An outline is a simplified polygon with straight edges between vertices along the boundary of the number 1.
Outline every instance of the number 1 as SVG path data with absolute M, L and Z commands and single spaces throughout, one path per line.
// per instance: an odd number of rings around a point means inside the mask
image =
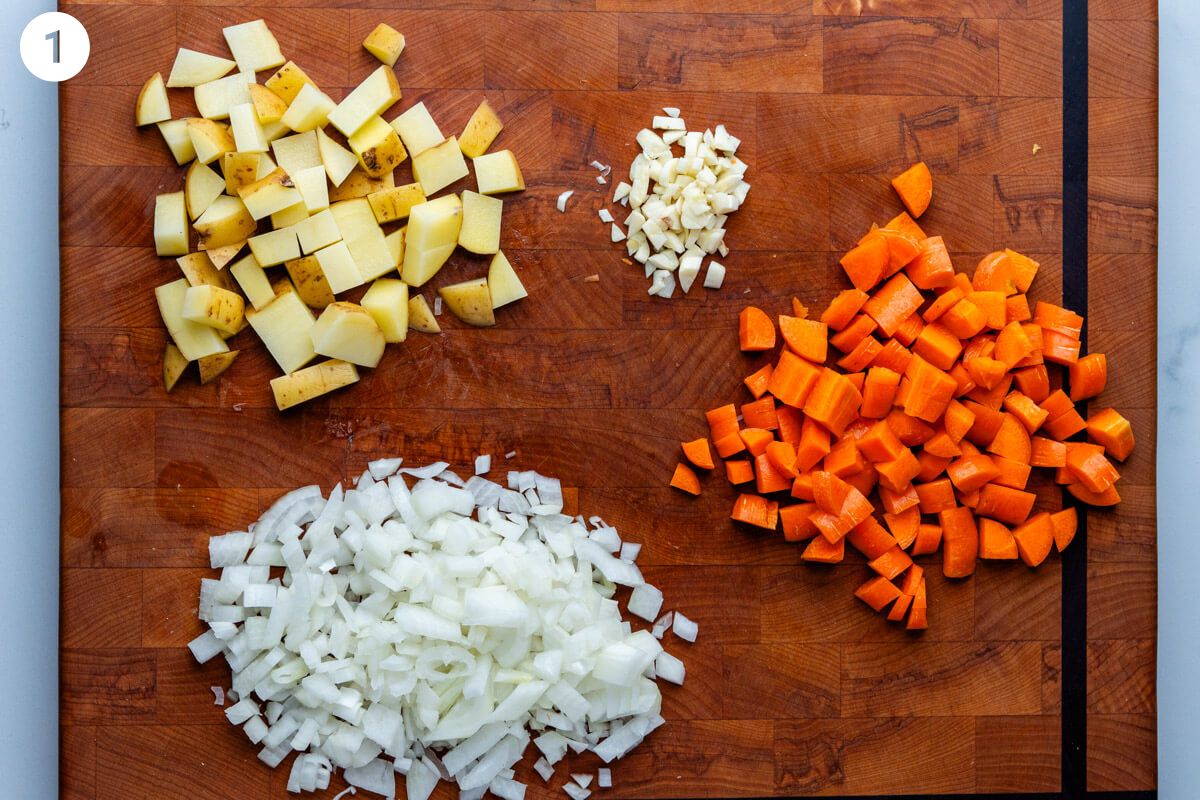
M 46 34 L 44 38 L 47 40 L 53 40 L 53 63 L 57 64 L 60 63 L 60 30 L 56 30 Z

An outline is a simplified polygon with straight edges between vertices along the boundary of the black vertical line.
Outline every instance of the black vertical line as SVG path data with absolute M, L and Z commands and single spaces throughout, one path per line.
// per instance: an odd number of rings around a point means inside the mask
M 1063 305 L 1087 317 L 1088 307 L 1088 274 L 1087 251 L 1088 221 L 1088 17 L 1086 0 L 1065 0 L 1063 10 Z M 1062 555 L 1062 657 L 1061 661 L 1062 723 L 1062 788 L 1064 798 L 1085 798 L 1087 788 L 1087 521 L 1085 508 L 1064 492 L 1065 502 L 1076 506 L 1079 519 L 1077 537 Z M 1081 352 L 1087 352 L 1086 326 L 1081 341 Z

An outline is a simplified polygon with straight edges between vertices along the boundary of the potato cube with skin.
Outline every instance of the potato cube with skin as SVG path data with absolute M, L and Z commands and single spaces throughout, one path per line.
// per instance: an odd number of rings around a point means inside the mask
M 225 191 L 225 180 L 208 166 L 197 161 L 193 161 L 186 172 L 184 194 L 189 220 L 195 220 Z
M 330 209 L 335 219 L 340 233 L 357 267 L 362 281 L 369 281 L 395 269 L 393 258 L 383 233 L 376 221 L 368 201 L 361 198 L 333 204 Z
M 328 122 L 347 137 L 351 137 L 373 118 L 378 116 L 401 98 L 401 91 L 394 73 L 390 66 L 383 65 L 376 69 L 342 100 L 328 115 Z
M 306 305 L 313 308 L 322 309 L 331 303 L 336 299 L 315 256 L 311 255 L 287 262 L 285 266 L 297 292 Z
M 308 213 L 303 202 L 299 202 L 288 207 L 272 213 L 270 217 L 272 228 L 277 230 L 282 228 L 289 227 L 298 232 L 297 226 L 308 219 Z
M 287 103 L 265 86 L 254 83 L 248 86 L 250 96 L 257 120 L 261 125 L 280 121 L 287 108 Z
M 406 249 L 413 248 L 423 250 L 457 243 L 459 232 L 461 228 L 463 211 L 461 198 L 452 194 L 436 198 L 414 206 L 410 209 L 408 229 L 406 236 Z
M 267 276 L 263 269 L 252 254 L 248 255 L 229 267 L 229 271 L 255 310 L 263 310 L 275 297 L 275 293 Z
M 154 73 L 145 83 L 139 93 L 135 107 L 135 124 L 139 126 L 171 120 L 171 114 L 169 101 L 163 81 L 161 73 Z
M 187 118 L 182 118 L 157 123 L 157 127 L 177 164 L 181 166 L 196 158 L 196 152 L 188 132 Z
M 314 349 L 318 354 L 366 367 L 376 367 L 382 357 L 385 346 L 384 334 L 372 316 L 362 307 L 356 304 L 338 301 L 327 306 L 311 329 L 311 337 Z
M 402 266 L 406 228 L 400 228 L 385 236 L 385 240 L 392 258 L 394 268 L 398 269 Z
M 423 102 L 419 102 L 401 114 L 390 123 L 400 136 L 409 154 L 414 157 L 420 153 L 443 142 L 445 138 Z
M 493 326 L 495 322 L 490 294 L 486 277 L 439 288 L 438 292 L 449 310 L 462 321 L 477 327 Z
M 180 257 L 176 260 L 185 278 L 191 287 L 207 285 L 215 286 L 225 289 L 231 290 L 235 287 L 227 272 L 218 269 L 211 259 L 209 253 L 205 251 L 197 251 Z
M 412 167 L 414 177 L 421 185 L 426 195 L 432 195 L 462 178 L 468 175 L 468 169 L 455 137 L 450 137 L 439 144 L 426 150 L 413 158 Z
M 295 232 L 289 228 L 285 228 L 250 237 L 247 241 L 249 247 L 256 260 L 261 266 L 266 267 L 277 265 L 301 256 L 298 242 Z
M 204 357 L 197 361 L 201 384 L 205 385 L 218 377 L 229 368 L 237 357 L 240 351 L 235 350 Z
M 515 157 L 509 149 L 479 156 L 473 159 L 478 189 L 481 194 L 493 194 L 524 190 L 525 186 L 522 175 Z
M 295 291 L 279 294 L 261 310 L 248 310 L 246 316 L 249 324 L 264 343 L 274 359 L 285 373 L 292 373 L 316 357 L 313 347 L 311 334 L 316 318 Z
M 355 167 L 341 184 L 330 189 L 329 194 L 331 204 L 352 199 L 365 198 L 371 193 L 396 187 L 393 173 L 387 173 L 378 179 L 368 176 L 356 162 Z
M 352 364 L 337 360 L 328 360 L 271 380 L 270 384 L 278 410 L 282 411 L 358 381 L 359 377 L 356 367 Z
M 479 105 L 468 122 L 459 141 L 459 147 L 464 155 L 474 159 L 484 154 L 502 130 L 503 124 L 485 98 Z
M 217 197 L 193 225 L 196 231 L 201 245 L 207 250 L 246 241 L 255 231 L 257 226 L 256 222 L 239 198 L 224 195 Z
M 190 363 L 173 342 L 168 342 L 165 347 L 162 363 L 162 374 L 165 392 L 171 392 Z
M 240 71 L 251 73 L 280 66 L 285 63 L 277 41 L 264 20 L 260 19 L 224 28 L 223 33 Z
M 491 262 L 487 279 L 493 309 L 495 309 L 528 296 L 527 291 L 504 253 L 501 251 L 496 253 Z
M 468 251 L 477 254 L 493 254 L 499 250 L 503 201 L 470 191 L 462 191 L 462 223 L 458 238 L 458 244 Z
M 327 135 L 322 128 L 316 129 L 319 155 L 330 181 L 335 187 L 339 187 L 354 170 L 358 165 L 358 159 L 353 153 L 336 142 Z
M 294 177 L 300 170 L 323 165 L 318 145 L 318 137 L 316 131 L 305 132 L 283 137 L 271 143 L 271 149 L 278 166 Z
M 422 294 L 411 296 L 408 305 L 408 324 L 410 329 L 432 334 L 440 334 L 441 330 L 436 318 Z
M 243 103 L 252 103 L 248 85 L 253 82 L 253 75 L 240 72 L 195 87 L 194 94 L 196 105 L 201 117 L 214 120 L 228 118 L 231 107 Z
M 222 270 L 237 257 L 240 252 L 245 246 L 245 240 L 229 245 L 225 245 L 215 248 L 210 248 L 203 250 L 217 270 Z
M 348 138 L 349 147 L 358 157 L 361 167 L 368 176 L 378 178 L 385 174 L 390 173 L 408 157 L 397 132 L 380 117 L 376 116 L 372 118 L 353 135 Z M 414 175 L 417 168 L 414 161 Z
M 249 103 L 242 103 L 230 107 L 230 124 L 236 147 L 239 152 L 266 152 L 268 145 L 264 132 L 258 120 L 253 104 Z
M 306 82 L 300 89 L 279 121 L 295 132 L 306 132 L 320 127 L 326 123 L 329 113 L 336 107 L 336 103 L 312 84 Z
M 295 171 L 288 171 L 293 177 L 293 182 L 300 193 L 306 210 L 312 215 L 329 208 L 329 202 L 327 178 L 325 168 L 319 164 Z
M 187 128 L 194 152 L 196 160 L 203 164 L 209 164 L 222 157 L 226 152 L 235 151 L 236 147 L 234 140 L 227 126 L 211 120 L 200 118 L 188 118 L 187 123 Z
M 237 196 L 239 189 L 255 182 L 262 176 L 258 175 L 262 153 L 242 153 L 234 151 L 225 153 L 222 159 L 222 170 L 224 177 L 226 194 Z
M 193 87 L 219 79 L 227 74 L 237 65 L 231 60 L 186 48 L 179 48 L 166 84 L 167 88 Z
M 341 241 L 316 251 L 314 255 L 331 291 L 336 295 L 361 285 L 365 282 L 345 242 Z
M 261 219 L 281 210 L 304 202 L 302 197 L 288 173 L 281 168 L 277 168 L 271 174 L 239 190 L 239 196 L 254 219 Z
M 183 318 L 182 313 L 184 302 L 189 286 L 185 279 L 181 278 L 176 281 L 157 287 L 155 293 L 160 313 L 170 336 L 186 360 L 193 361 L 206 356 L 227 351 L 229 347 L 214 328 L 189 321 Z
M 419 182 L 405 185 L 370 193 L 367 198 L 378 224 L 383 224 L 407 218 L 413 206 L 426 202 L 426 197 Z
M 244 318 L 244 301 L 240 294 L 215 286 L 207 285 L 189 287 L 186 293 L 181 314 L 188 321 L 206 325 L 227 333 L 236 333 L 242 326 Z
M 341 239 L 341 234 L 335 218 L 328 208 L 294 224 L 292 228 L 296 233 L 301 250 L 304 254 L 309 254 L 334 243 Z
M 286 104 L 290 105 L 305 84 L 315 89 L 320 89 L 311 78 L 297 65 L 293 61 L 289 61 L 264 82 L 264 86 L 275 94 Z
M 409 299 L 408 286 L 400 280 L 383 278 L 375 281 L 362 298 L 361 305 L 372 317 L 383 333 L 386 343 L 397 343 L 405 341 L 407 335 Z
M 156 252 L 158 256 L 179 256 L 188 254 L 188 222 L 184 191 L 156 195 L 153 230 Z
M 394 66 L 405 45 L 405 36 L 385 23 L 379 23 L 363 42 L 363 47 L 380 61 L 390 67 Z

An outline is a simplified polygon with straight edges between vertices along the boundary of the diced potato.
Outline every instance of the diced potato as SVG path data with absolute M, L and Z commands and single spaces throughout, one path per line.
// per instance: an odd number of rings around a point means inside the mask
M 313 130 L 325 124 L 329 113 L 336 107 L 336 103 L 327 95 L 310 83 L 304 83 L 279 121 L 293 131 L 302 132 Z
M 379 116 L 371 117 L 354 135 L 348 138 L 349 147 L 358 157 L 361 167 L 370 177 L 377 178 L 392 171 L 407 158 L 407 154 L 397 132 Z
M 291 129 L 280 120 L 277 121 L 262 123 L 262 127 L 265 139 L 270 143 L 290 133 Z
M 196 105 L 201 117 L 214 120 L 227 118 L 232 107 L 239 104 L 252 102 L 248 86 L 253 82 L 253 75 L 241 72 L 236 72 L 225 77 L 194 87 L 194 96 Z
M 462 223 L 458 238 L 458 244 L 468 251 L 478 254 L 491 254 L 499 251 L 503 200 L 464 190 L 462 194 Z
M 375 281 L 362 298 L 361 305 L 372 317 L 383 333 L 386 343 L 397 343 L 405 341 L 407 335 L 409 298 L 408 285 L 399 280 L 382 278 Z
M 335 243 L 341 239 L 341 234 L 335 218 L 329 209 L 325 209 L 297 223 L 292 226 L 297 236 L 301 251 L 307 255 L 331 244 Z
M 280 69 L 264 82 L 264 86 L 278 96 L 286 104 L 291 104 L 304 85 L 309 85 L 316 89 L 320 89 L 311 78 L 297 65 L 292 61 L 288 61 Z
M 188 253 L 188 223 L 184 191 L 156 195 L 153 231 L 157 256 L 180 256 Z
M 179 48 L 166 84 L 167 88 L 193 87 L 216 80 L 226 75 L 237 65 L 231 60 L 186 48 Z
M 342 100 L 328 116 L 328 121 L 345 136 L 351 137 L 373 118 L 379 115 L 401 98 L 400 87 L 391 66 L 383 65 L 376 69 Z
M 257 220 L 266 217 L 275 212 L 303 202 L 303 198 L 289 175 L 283 168 L 277 168 L 271 174 L 239 190 L 239 195 L 252 217 Z
M 266 274 L 255 258 L 253 254 L 249 254 L 228 268 L 230 272 L 255 310 L 262 311 L 275 297 L 275 293 Z
M 278 139 L 271 144 L 271 148 L 278 166 L 282 168 L 290 175 L 295 177 L 298 172 L 304 169 L 323 165 L 319 149 L 317 131 L 307 131 Z
M 410 298 L 408 305 L 408 328 L 426 333 L 435 334 L 441 333 L 441 329 L 433 313 L 423 295 L 418 294 Z
M 190 140 L 197 160 L 204 164 L 209 164 L 220 158 L 226 153 L 236 149 L 234 140 L 227 126 L 211 120 L 200 118 L 188 118 L 187 123 L 187 128 Z
M 443 142 L 445 138 L 423 102 L 419 102 L 394 119 L 390 123 L 400 136 L 408 152 L 413 157 Z
M 248 310 L 246 316 L 251 326 L 262 340 L 277 363 L 285 373 L 291 373 L 304 366 L 316 356 L 313 346 L 311 333 L 315 322 L 315 317 L 296 292 L 285 292 L 275 298 L 260 310 Z
M 250 237 L 247 241 L 249 247 L 257 262 L 264 267 L 268 267 L 301 257 L 297 238 L 293 230 L 286 228 Z
M 394 66 L 405 45 L 405 36 L 385 23 L 379 23 L 376 27 L 366 38 L 363 43 L 364 48 L 384 64 L 390 67 Z
M 407 218 L 412 207 L 426 201 L 426 197 L 419 182 L 370 193 L 367 197 L 377 222 L 381 224 Z
M 481 194 L 493 194 L 523 190 L 525 186 L 522 175 L 515 157 L 509 149 L 479 156 L 473 159 L 478 189 Z
M 276 298 L 286 293 L 298 294 L 296 288 L 288 275 L 281 275 L 272 280 L 271 284 L 272 290 Z
M 241 328 L 244 317 L 244 301 L 240 294 L 215 286 L 209 285 L 189 286 L 186 293 L 181 315 L 186 320 L 211 327 L 227 333 L 235 333 Z
M 163 81 L 161 73 L 154 73 L 145 83 L 139 93 L 135 108 L 135 123 L 139 126 L 171 120 L 171 114 L 169 101 Z
M 181 166 L 196 158 L 196 152 L 188 132 L 187 118 L 182 118 L 156 123 L 177 164 Z
M 413 158 L 412 168 L 414 177 L 421 185 L 424 192 L 428 195 L 432 195 L 460 179 L 468 175 L 468 169 L 455 137 L 452 136 L 441 143 L 424 151 Z
M 274 171 L 277 167 L 270 154 L 266 153 L 258 153 L 258 169 L 254 180 L 262 179 Z
M 335 187 L 339 187 L 359 164 L 357 158 L 353 153 L 330 138 L 323 129 L 318 128 L 316 132 L 320 157 L 330 181 Z
M 479 327 L 493 326 L 495 322 L 490 294 L 486 277 L 439 288 L 438 292 L 449 310 L 461 320 L 471 325 Z
M 332 292 L 336 295 L 354 288 L 365 283 L 348 247 L 344 241 L 340 241 L 321 249 L 317 250 L 314 254 Z
M 171 392 L 190 363 L 173 342 L 168 342 L 165 347 L 162 363 L 162 374 L 165 392 Z
M 264 132 L 258 120 L 253 103 L 241 103 L 230 107 L 230 124 L 236 147 L 239 152 L 266 152 L 268 145 Z
M 196 220 L 224 191 L 226 187 L 224 179 L 208 166 L 197 161 L 193 161 L 186 172 L 184 194 L 187 213 L 190 220 Z
M 436 198 L 414 206 L 410 209 L 408 231 L 406 235 L 406 249 L 414 249 L 422 250 L 457 243 L 458 236 L 462 223 L 463 210 L 461 198 L 452 194 Z
M 239 69 L 244 72 L 252 73 L 281 66 L 285 63 L 277 41 L 263 19 L 223 28 L 223 33 Z
M 248 86 L 251 99 L 257 119 L 260 124 L 266 124 L 280 121 L 287 108 L 287 104 L 281 98 L 268 88 L 255 83 Z
M 236 197 L 240 188 L 250 185 L 259 179 L 258 172 L 262 153 L 242 153 L 234 151 L 225 153 L 222 159 L 222 171 L 224 175 L 225 187 L 225 192 Z
M 460 150 L 466 156 L 474 159 L 484 154 L 491 145 L 503 128 L 503 124 L 485 98 L 479 105 L 468 122 L 459 141 Z
M 239 198 L 223 195 L 216 198 L 208 208 L 193 225 L 200 242 L 205 249 L 213 249 L 247 240 L 256 230 L 256 222 Z
M 218 377 L 232 365 L 240 351 L 234 350 L 224 353 L 216 354 L 199 359 L 198 364 L 201 385 L 206 384 Z
M 327 178 L 324 166 L 319 163 L 317 165 L 289 172 L 297 189 L 300 193 L 307 211 L 312 214 L 328 209 L 329 203 Z
M 385 236 L 385 241 L 388 245 L 389 251 L 392 257 L 394 268 L 399 269 L 402 264 L 404 249 L 404 243 L 407 227 L 402 227 Z
M 227 351 L 228 346 L 214 328 L 188 321 L 181 316 L 185 297 L 189 287 L 186 279 L 181 278 L 173 282 L 157 287 L 155 293 L 160 313 L 170 336 L 186 360 L 193 361 L 203 357 Z
M 334 301 L 335 297 L 316 257 L 311 255 L 287 262 L 285 266 L 297 292 L 305 304 L 313 308 L 322 309 Z
M 305 368 L 291 374 L 274 378 L 270 383 L 277 407 L 281 411 L 356 382 L 359 378 L 356 367 L 352 364 L 336 360 L 329 360 Z
M 383 233 L 376 221 L 368 201 L 364 197 L 333 204 L 330 209 L 335 219 L 342 239 L 346 244 L 364 283 L 393 270 L 394 263 Z
M 185 278 L 192 287 L 208 285 L 230 290 L 234 288 L 232 281 L 227 273 L 218 269 L 212 261 L 210 255 L 207 251 L 197 251 L 180 257 L 176 260 Z
M 370 314 L 362 307 L 356 304 L 338 301 L 327 306 L 311 330 L 312 345 L 318 354 L 366 367 L 375 367 L 382 357 L 385 346 L 384 334 Z
M 221 270 L 235 258 L 245 246 L 245 240 L 228 245 L 225 245 L 215 248 L 204 249 L 203 251 L 209 258 L 215 268 Z
M 497 308 L 528 296 L 526 289 L 503 252 L 499 251 L 495 255 L 491 262 L 487 279 L 493 309 Z
M 335 185 L 329 192 L 330 204 L 351 199 L 366 197 L 371 193 L 395 187 L 394 177 L 392 173 L 387 173 L 379 179 L 372 178 L 366 174 L 358 164 L 355 156 L 355 167 L 339 185 Z
M 270 214 L 271 227 L 277 230 L 282 228 L 289 227 L 298 232 L 297 226 L 301 225 L 309 216 L 306 207 L 302 201 Z

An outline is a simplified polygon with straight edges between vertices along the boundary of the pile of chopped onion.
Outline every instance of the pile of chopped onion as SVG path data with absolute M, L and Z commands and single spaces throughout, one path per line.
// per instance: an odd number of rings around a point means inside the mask
M 621 181 L 615 188 L 613 200 L 632 209 L 624 221 L 626 231 L 612 224 L 612 241 L 626 240 L 627 252 L 645 267 L 645 276 L 652 281 L 648 293 L 670 299 L 677 284 L 687 294 L 702 269 L 704 259 L 715 253 L 725 256 L 729 251 L 724 239 L 726 218 L 744 203 L 751 185 L 743 180 L 748 166 L 734 155 L 741 142 L 721 125 L 705 131 L 688 131 L 676 108 L 664 108 L 665 116 L 654 116 L 651 128 L 640 131 L 635 138 L 642 149 L 630 165 L 630 182 Z M 711 260 L 703 282 L 706 288 L 720 288 L 726 271 L 721 263 Z M 682 146 L 682 155 L 677 155 L 672 146 Z
M 226 717 L 261 749 L 258 757 L 273 768 L 297 750 L 287 785 L 290 792 L 324 790 L 338 768 L 351 786 L 394 798 L 397 773 L 404 774 L 408 800 L 427 800 L 440 780 L 456 781 L 462 798 L 477 800 L 487 791 L 504 800 L 523 800 L 525 788 L 512 771 L 531 742 L 541 754 L 533 768 L 547 781 L 567 751 L 594 751 L 606 764 L 626 754 L 663 722 L 658 678 L 682 684 L 685 667 L 660 644 L 669 626 L 684 640 L 695 641 L 695 625 L 676 612 L 661 618 L 662 592 L 646 583 L 634 560 L 639 549 L 598 518 L 566 517 L 559 481 L 530 472 L 509 472 L 506 486 L 476 475 L 464 481 L 441 464 L 402 470 L 400 458 L 372 462 L 351 491 L 336 486 L 327 499 L 315 485 L 285 494 L 248 529 L 210 538 L 210 559 L 221 578 L 201 580 L 199 615 L 210 628 L 188 645 L 200 663 L 222 654 L 233 672 Z M 617 584 L 633 588 L 628 611 L 656 624 L 649 631 L 634 631 L 612 598 Z M 575 800 L 587 798 L 591 775 L 577 775 L 563 789 Z M 603 768 L 596 785 L 611 786 L 611 773 Z

